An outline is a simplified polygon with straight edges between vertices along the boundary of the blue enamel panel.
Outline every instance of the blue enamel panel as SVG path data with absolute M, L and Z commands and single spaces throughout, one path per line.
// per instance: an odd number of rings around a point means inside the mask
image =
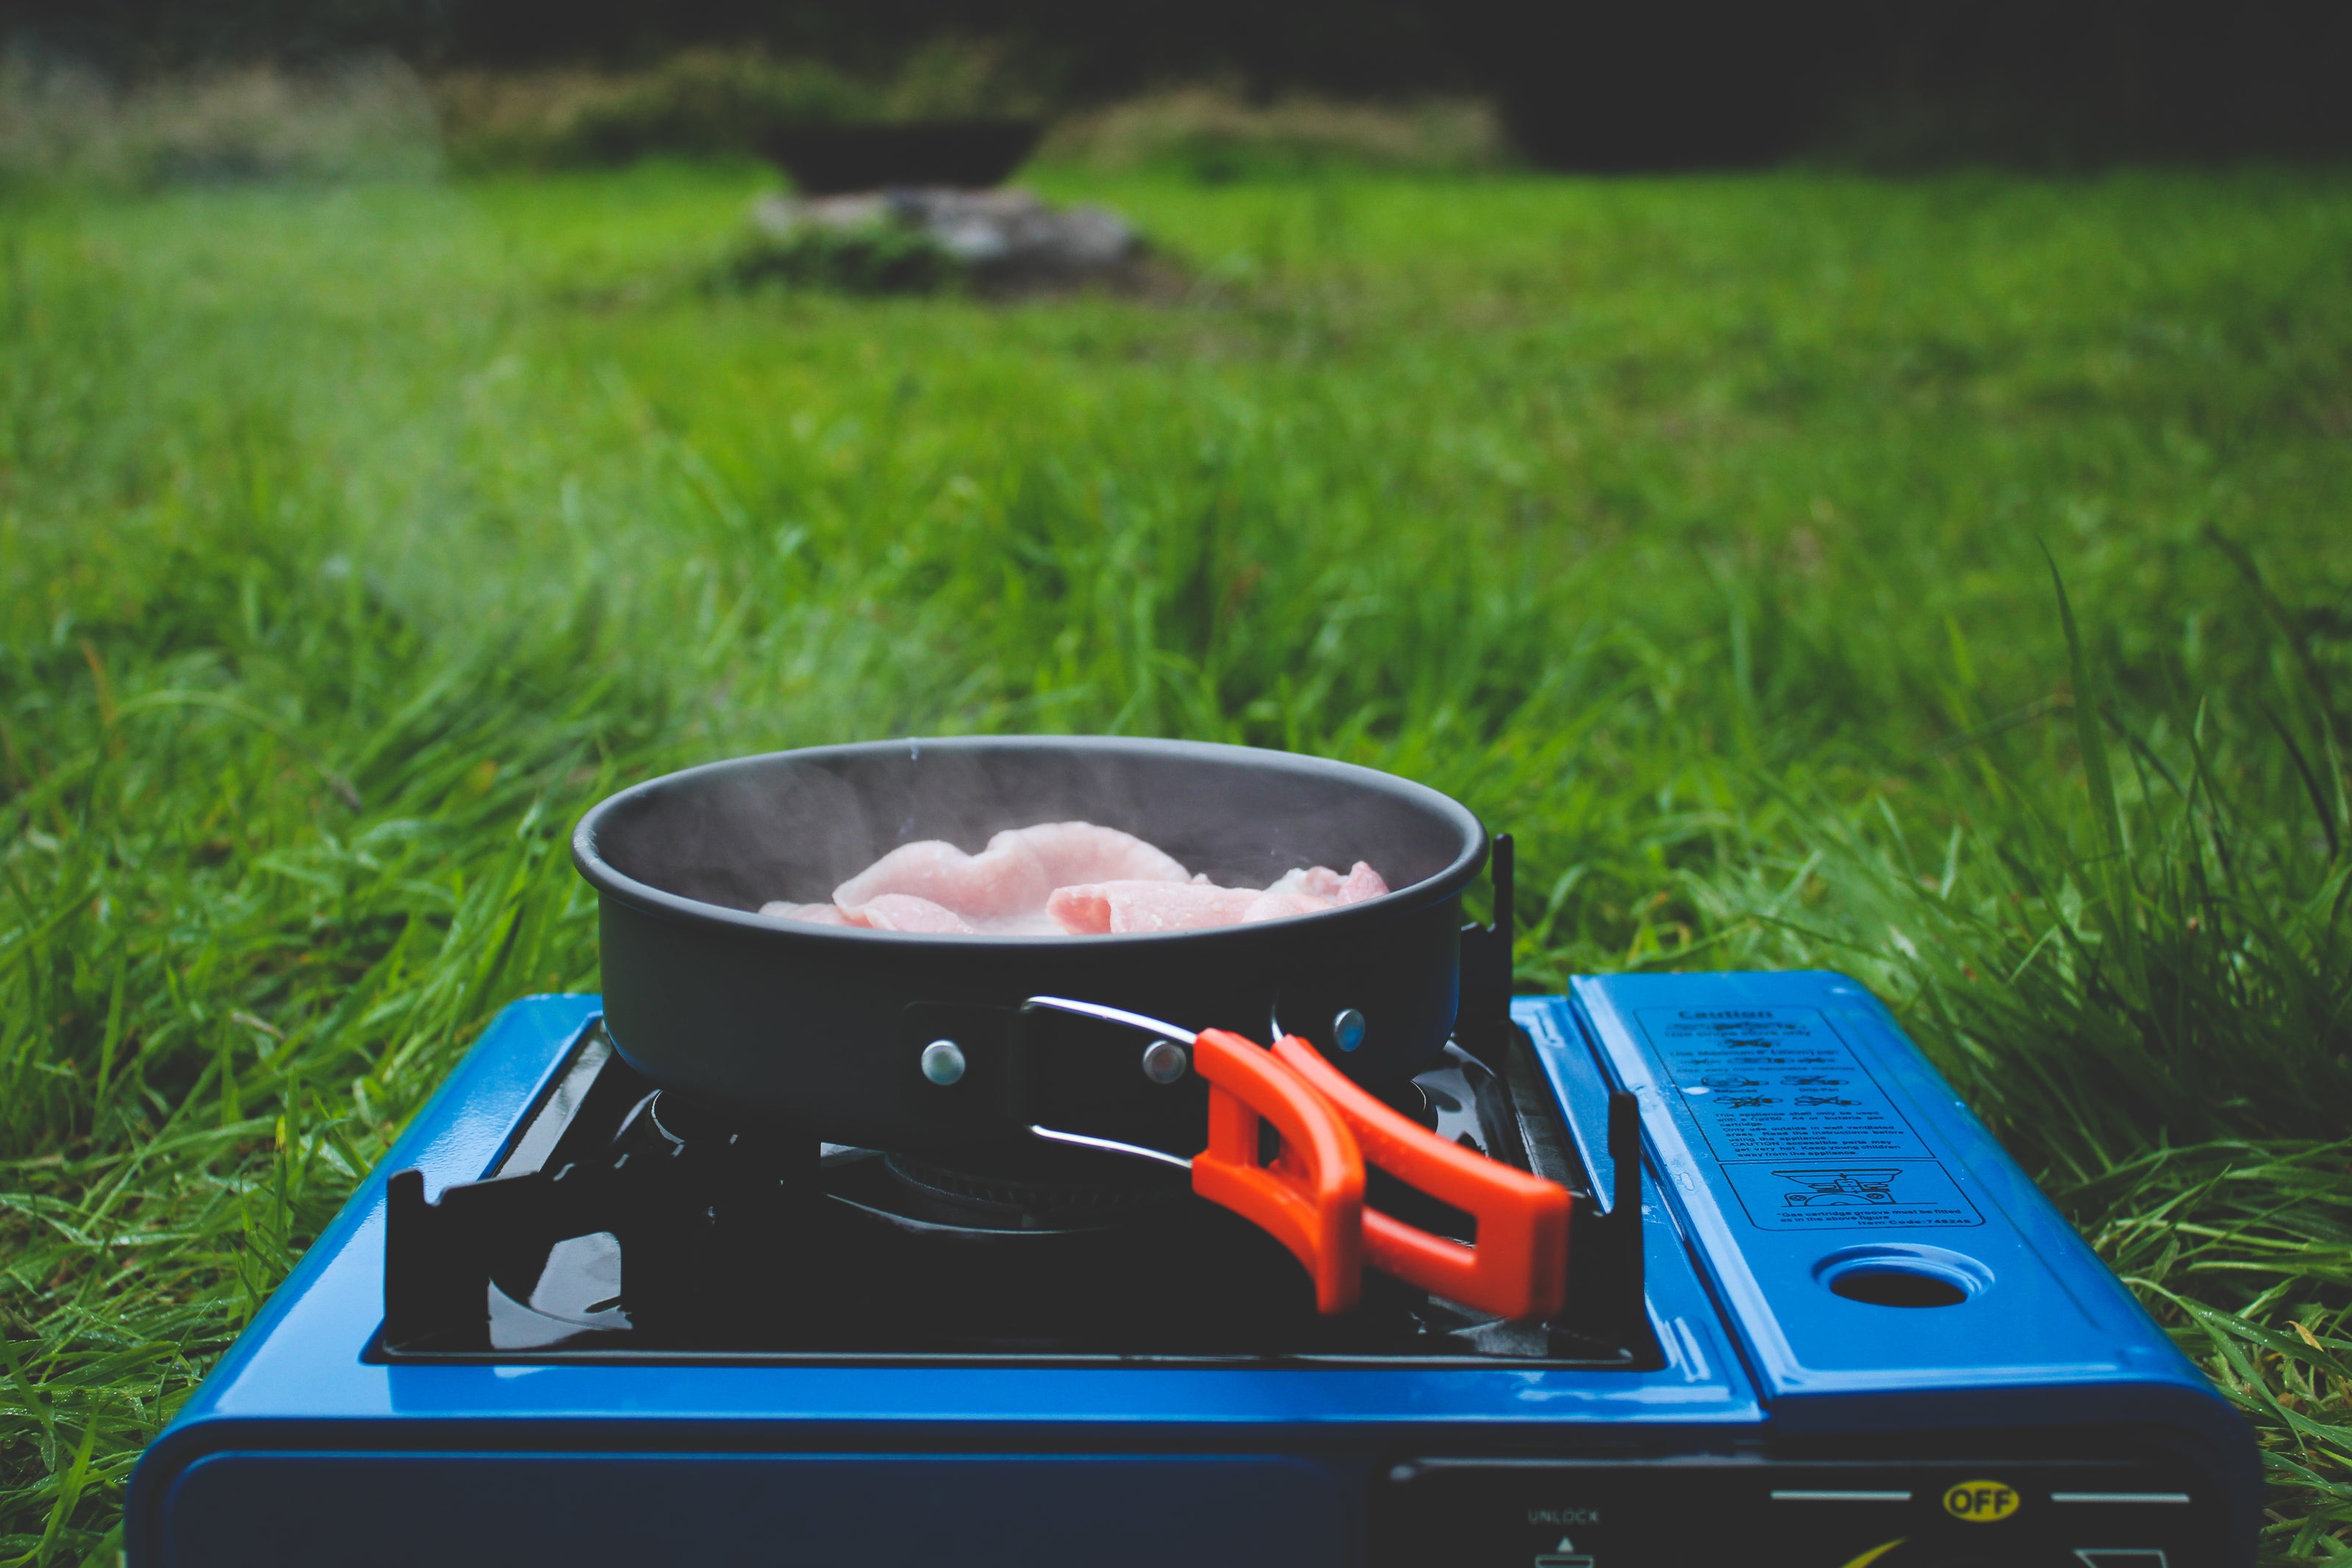
M 1832 973 L 1621 977 L 1575 981 L 1572 1004 L 1550 1000 L 1560 1034 L 1587 1034 L 1619 1083 L 1637 1095 L 1661 1192 L 1684 1223 L 1780 1428 L 2144 1419 L 2156 1415 L 2224 1427 L 2235 1417 L 1860 984 Z M 1947 1281 L 1960 1301 L 1908 1310 L 1837 1294 L 1831 1283 L 1848 1269 Z

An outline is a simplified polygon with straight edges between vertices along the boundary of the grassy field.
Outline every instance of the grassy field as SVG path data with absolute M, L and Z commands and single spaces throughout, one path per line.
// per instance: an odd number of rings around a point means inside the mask
M 1807 175 L 1618 183 L 1328 174 L 1223 184 L 1046 170 L 1042 183 L 1128 211 L 1184 267 L 1184 290 L 1155 300 L 860 299 L 713 285 L 758 170 L 645 167 L 535 181 L 222 187 L 0 206 L 0 1561 L 110 1563 L 124 1476 L 152 1437 L 498 1006 L 526 991 L 595 986 L 594 925 L 563 843 L 577 813 L 621 782 L 729 752 L 914 732 L 1110 729 L 1282 745 L 1386 767 L 1454 792 L 1520 839 L 1522 987 L 1632 967 L 1833 965 L 1866 977 L 2262 1433 L 2272 1477 L 2271 1562 L 2352 1559 L 2352 175 L 2274 172 L 1887 183 Z

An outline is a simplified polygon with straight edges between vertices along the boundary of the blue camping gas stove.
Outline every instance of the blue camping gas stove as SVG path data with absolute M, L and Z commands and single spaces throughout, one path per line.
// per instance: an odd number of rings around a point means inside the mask
M 593 997 L 541 997 L 509 1007 L 143 1460 L 131 1484 L 127 1551 L 138 1568 L 290 1564 L 845 1564 L 1579 1568 L 1751 1563 L 1808 1568 L 2214 1568 L 2252 1563 L 2259 1481 L 2250 1435 L 1858 983 L 1827 973 L 1580 978 L 1568 995 L 1516 998 L 1507 1036 L 1415 1081 L 1437 1132 L 1576 1190 L 1569 1304 L 1549 1322 L 1506 1322 L 1381 1280 L 1344 1316 L 1319 1316 L 1298 1267 L 1262 1233 L 1178 1192 L 1052 1190 L 829 1145 L 803 1157 L 668 1104 L 613 1051 Z

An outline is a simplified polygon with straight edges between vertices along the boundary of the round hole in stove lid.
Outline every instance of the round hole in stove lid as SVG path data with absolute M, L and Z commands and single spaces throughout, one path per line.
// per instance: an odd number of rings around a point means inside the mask
M 1832 1293 L 1843 1299 L 1873 1306 L 1915 1309 L 1958 1306 L 1992 1287 L 1992 1271 L 1972 1258 L 1943 1249 L 1916 1245 L 1885 1244 L 1848 1248 L 1822 1260 L 1813 1269 L 1814 1277 Z
M 1905 1267 L 1863 1267 L 1843 1270 L 1829 1281 L 1832 1291 L 1846 1299 L 1876 1305 L 1909 1308 L 1937 1307 L 1958 1304 L 1969 1298 L 1968 1291 L 1942 1275 Z
M 1486 832 L 1472 811 L 1437 790 L 1376 770 L 1292 753 L 1204 743 L 1099 737 L 986 737 L 851 744 L 732 758 L 656 778 L 612 796 L 584 815 L 574 836 L 575 860 L 597 886 L 648 907 L 775 928 L 753 913 L 766 901 L 823 902 L 835 886 L 905 842 L 940 838 L 976 853 L 997 831 L 1080 819 L 1133 833 L 1225 886 L 1264 886 L 1296 866 L 1370 862 L 1391 885 L 1388 896 L 1290 919 L 1326 922 L 1399 900 L 1449 896 L 1470 880 L 1486 857 Z M 795 933 L 867 940 L 1016 942 L 1033 938 L 991 935 L 944 936 L 813 926 Z M 1087 938 L 1090 944 L 1200 939 L 1243 928 Z

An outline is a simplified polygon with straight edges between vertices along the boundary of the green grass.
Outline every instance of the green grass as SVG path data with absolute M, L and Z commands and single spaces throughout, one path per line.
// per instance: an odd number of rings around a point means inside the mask
M 1458 794 L 1521 842 L 1521 985 L 1622 967 L 1819 964 L 1864 977 L 2261 1430 L 2271 1475 L 2270 1560 L 2352 1556 L 2352 175 L 2131 173 L 2081 184 L 1967 176 L 1905 185 L 1794 175 L 1624 183 L 1338 176 L 1221 186 L 1047 173 L 1049 186 L 1118 204 L 1185 260 L 1192 291 L 1173 301 L 866 300 L 706 287 L 759 174 L 716 165 L 524 183 L 220 189 L 0 207 L 0 1560 L 106 1562 L 131 1462 L 498 1006 L 524 991 L 595 985 L 593 909 L 563 852 L 575 815 L 623 781 L 736 751 L 920 731 L 1121 730 L 1285 745 L 1393 768 Z

